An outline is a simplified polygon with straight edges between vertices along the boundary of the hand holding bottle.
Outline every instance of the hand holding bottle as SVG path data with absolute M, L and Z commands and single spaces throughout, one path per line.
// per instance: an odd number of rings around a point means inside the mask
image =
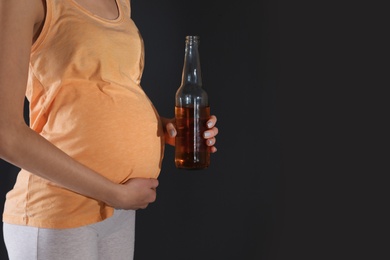
M 217 152 L 217 149 L 215 145 L 216 143 L 216 137 L 219 131 L 217 127 L 216 128 L 217 118 L 215 115 L 211 115 L 209 120 L 207 121 L 207 125 L 208 129 L 204 133 L 203 138 L 205 139 L 206 145 L 210 147 L 210 152 L 213 153 Z M 175 138 L 177 133 L 176 128 L 175 122 L 175 118 L 167 119 L 169 118 L 165 118 L 161 117 L 164 129 L 165 139 L 165 143 L 171 145 L 171 146 L 175 146 Z

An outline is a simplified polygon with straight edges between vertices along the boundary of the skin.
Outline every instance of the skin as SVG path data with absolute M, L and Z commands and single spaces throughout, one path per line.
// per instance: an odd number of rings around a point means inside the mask
M 31 46 L 38 37 L 45 18 L 45 8 L 43 0 L 1 0 L 0 5 L 0 136 L 0 158 L 19 167 L 27 170 L 41 177 L 57 183 L 70 190 L 104 202 L 116 208 L 127 209 L 136 209 L 145 208 L 156 199 L 156 189 L 159 183 L 157 179 L 139 178 L 134 178 L 123 184 L 116 184 L 74 160 L 26 125 L 23 116 L 23 111 Z M 108 19 L 115 19 L 119 13 L 114 0 L 76 0 L 79 4 L 93 13 Z M 215 145 L 218 129 L 215 125 L 217 121 L 216 116 L 212 115 L 208 122 L 210 127 L 205 133 L 205 137 L 212 153 L 217 151 Z M 176 133 L 174 118 L 161 118 L 164 128 L 165 143 L 174 146 Z

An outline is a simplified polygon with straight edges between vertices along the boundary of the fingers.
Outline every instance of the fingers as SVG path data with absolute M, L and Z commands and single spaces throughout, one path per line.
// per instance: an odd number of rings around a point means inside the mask
M 173 123 L 167 123 L 166 126 L 167 133 L 168 133 L 170 137 L 175 137 L 177 133 L 176 130 L 176 129 Z
M 131 178 L 123 184 L 125 194 L 120 196 L 122 200 L 119 205 L 115 204 L 114 206 L 118 208 L 129 209 L 134 209 L 134 210 L 147 208 L 149 204 L 155 202 L 157 196 L 156 193 L 156 189 L 159 185 L 159 181 L 155 178 Z
M 156 179 L 150 178 L 150 188 L 154 190 L 156 190 L 157 186 L 158 188 L 159 183 L 160 182 Z
M 208 146 L 212 146 L 215 145 L 216 141 L 216 138 L 210 138 L 209 140 L 208 138 L 206 142 Z
M 207 121 L 207 125 L 209 129 L 210 130 L 205 131 L 203 136 L 206 140 L 206 144 L 210 147 L 210 151 L 211 153 L 215 153 L 217 150 L 216 146 L 215 148 L 216 139 L 215 137 L 217 136 L 219 131 L 217 127 L 215 126 L 217 121 L 217 117 L 215 115 L 211 115 L 209 120 Z
M 215 126 L 217 121 L 217 117 L 215 115 L 211 115 L 209 121 L 208 119 L 207 124 L 208 128 L 211 128 Z
M 218 134 L 219 129 L 215 126 L 217 121 L 217 117 L 215 115 L 211 115 L 209 120 L 207 122 L 207 127 L 210 129 L 204 132 L 204 138 L 208 139 L 213 138 Z M 215 140 L 214 141 L 215 143 Z
M 217 117 L 215 115 L 211 115 L 209 120 L 207 122 L 207 126 L 210 130 L 205 132 L 204 137 L 205 138 L 210 138 L 216 136 L 218 133 L 218 129 L 219 128 L 215 127 L 217 121 Z M 176 128 L 171 119 L 170 122 L 166 119 L 164 119 L 164 122 L 166 122 L 165 129 L 166 127 L 166 132 L 168 133 L 169 137 L 174 138 L 177 134 Z
M 215 127 L 213 127 L 210 129 L 206 131 L 205 131 L 203 135 L 205 139 L 208 139 L 213 138 L 217 135 L 219 130 L 218 129 L 218 128 L 214 126 Z
M 155 202 L 156 198 L 157 198 L 156 189 L 157 188 L 159 183 L 157 179 L 151 179 L 153 178 L 149 179 L 149 185 L 148 183 L 149 188 L 149 191 L 144 195 L 145 197 L 140 201 L 142 201 L 138 207 L 136 208 L 141 209 L 146 209 L 149 205 L 151 203 Z
M 219 130 L 216 126 L 217 121 L 217 117 L 215 115 L 211 115 L 207 122 L 207 124 L 208 130 L 204 132 L 203 136 L 206 140 L 207 145 L 210 147 L 211 154 L 217 151 L 216 147 L 214 146 L 216 142 L 216 138 L 215 138 L 218 134 Z M 175 138 L 177 134 L 177 131 L 175 126 L 175 122 L 174 118 L 170 119 L 162 117 L 162 122 L 165 127 L 164 131 L 165 135 L 165 143 L 170 145 L 175 146 Z

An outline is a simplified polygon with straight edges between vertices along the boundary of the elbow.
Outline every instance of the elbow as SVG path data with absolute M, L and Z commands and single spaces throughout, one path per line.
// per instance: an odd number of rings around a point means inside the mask
M 6 156 L 9 145 L 10 147 L 9 141 L 10 143 L 10 135 L 9 131 L 6 126 L 2 123 L 0 123 L 0 157 L 2 160 Z
M 18 123 L 14 124 L 7 124 L 0 122 L 0 158 L 6 160 L 8 159 L 6 158 L 14 157 L 12 154 L 16 151 L 15 147 L 23 140 L 23 136 L 25 136 L 25 133 L 24 128 L 28 127 L 25 124 L 24 126 Z

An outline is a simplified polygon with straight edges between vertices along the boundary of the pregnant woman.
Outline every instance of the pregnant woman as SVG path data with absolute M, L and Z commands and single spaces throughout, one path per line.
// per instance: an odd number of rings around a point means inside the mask
M 146 207 L 156 199 L 156 190 L 163 157 L 165 144 L 174 145 L 176 133 L 174 120 L 161 117 L 141 87 L 141 78 L 144 67 L 144 52 L 142 36 L 131 18 L 130 0 L 2 0 L 0 4 L 0 157 L 21 169 L 14 187 L 7 193 L 3 216 L 4 239 L 10 260 L 59 259 L 64 260 L 133 259 L 134 249 L 135 211 Z M 209 119 L 205 140 L 212 153 L 216 152 L 217 118 L 213 115 Z M 25 125 L 23 115 L 23 104 L 26 96 L 30 105 L 30 126 Z

